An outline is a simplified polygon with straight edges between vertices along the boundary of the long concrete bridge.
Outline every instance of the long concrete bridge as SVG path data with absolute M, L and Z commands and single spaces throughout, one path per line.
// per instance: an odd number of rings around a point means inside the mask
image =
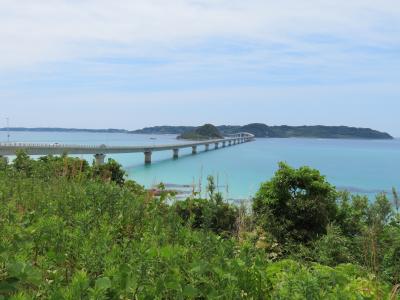
M 137 153 L 144 153 L 144 160 L 145 164 L 151 164 L 152 158 L 152 153 L 158 151 L 163 151 L 172 150 L 172 155 L 175 160 L 179 157 L 179 150 L 185 148 L 192 148 L 192 154 L 197 154 L 199 146 L 204 146 L 204 151 L 210 151 L 210 144 L 216 149 L 252 141 L 254 140 L 254 135 L 245 132 L 241 132 L 227 137 L 223 139 L 217 139 L 200 141 L 174 144 L 135 146 L 116 146 L 96 145 L 73 145 L 53 143 L 54 144 L 34 143 L 0 143 L 0 157 L 13 156 L 19 151 L 23 151 L 29 155 L 54 155 L 71 154 L 76 155 L 93 154 L 98 165 L 104 164 L 106 154 Z

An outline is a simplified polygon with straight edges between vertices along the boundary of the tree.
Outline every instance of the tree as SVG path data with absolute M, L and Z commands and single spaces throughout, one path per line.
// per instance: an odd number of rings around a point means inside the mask
M 93 166 L 93 173 L 94 177 L 97 177 L 106 180 L 112 181 L 118 184 L 119 185 L 123 185 L 125 181 L 125 174 L 126 174 L 121 165 L 113 159 L 109 158 L 107 163 L 106 164 Z
M 314 258 L 320 263 L 331 266 L 335 266 L 342 263 L 348 263 L 353 262 L 351 247 L 351 243 L 350 239 L 343 235 L 341 231 L 340 227 L 330 224 L 327 228 L 327 234 L 323 236 L 319 239 L 314 242 L 313 246 Z
M 306 167 L 295 169 L 289 166 L 285 163 L 279 163 L 279 169 L 271 180 L 262 184 L 254 199 L 253 206 L 256 222 L 276 238 L 279 242 L 283 243 L 291 241 L 305 243 L 313 240 L 326 233 L 327 225 L 335 219 L 336 215 L 336 191 L 317 170 Z
M 393 201 L 396 211 L 397 215 L 399 213 L 400 207 L 400 199 L 396 189 L 393 186 L 392 191 L 393 197 Z
M 213 200 L 214 196 L 214 195 L 216 188 L 214 177 L 210 175 L 210 176 L 207 177 L 207 189 L 208 195 L 210 200 Z
M 5 170 L 8 166 L 8 161 L 7 157 L 4 157 L 0 155 L 0 170 Z
M 16 157 L 13 162 L 13 166 L 16 171 L 22 173 L 27 176 L 30 176 L 33 170 L 33 162 L 27 154 L 23 151 L 17 151 L 16 156 Z

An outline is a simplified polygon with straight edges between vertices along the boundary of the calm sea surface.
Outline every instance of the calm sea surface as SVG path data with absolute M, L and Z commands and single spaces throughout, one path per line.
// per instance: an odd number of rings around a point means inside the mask
M 392 187 L 400 188 L 400 139 L 383 141 L 359 140 L 299 139 L 258 139 L 254 142 L 238 145 L 204 153 L 202 147 L 198 148 L 199 153 L 195 155 L 190 155 L 191 149 L 181 150 L 179 160 L 172 160 L 172 151 L 159 152 L 153 153 L 153 164 L 149 166 L 143 165 L 144 157 L 142 153 L 109 155 L 122 164 L 131 178 L 148 187 L 161 182 L 174 185 L 189 185 L 202 183 L 203 188 L 207 176 L 212 175 L 217 178 L 220 191 L 229 199 L 248 199 L 256 192 L 261 182 L 268 180 L 276 170 L 278 161 L 285 161 L 295 167 L 306 165 L 319 169 L 331 183 L 342 189 L 347 189 L 353 192 L 367 194 L 371 196 L 381 191 L 390 191 Z M 11 132 L 11 141 L 24 142 L 37 142 L 121 145 L 144 145 L 178 143 L 174 135 L 144 135 L 101 133 Z M 6 141 L 6 132 L 0 132 L 0 141 Z M 91 161 L 92 156 L 81 156 Z

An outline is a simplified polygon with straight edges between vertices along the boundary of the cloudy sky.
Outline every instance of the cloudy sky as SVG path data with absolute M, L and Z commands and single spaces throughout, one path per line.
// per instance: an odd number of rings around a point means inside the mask
M 0 0 L 0 128 L 9 116 L 12 126 L 45 126 L 134 129 L 154 125 L 194 125 L 209 122 L 217 124 L 243 124 L 251 122 L 297 125 L 309 124 L 344 125 L 372 127 L 400 137 L 400 4 L 399 0 L 185 0 Z

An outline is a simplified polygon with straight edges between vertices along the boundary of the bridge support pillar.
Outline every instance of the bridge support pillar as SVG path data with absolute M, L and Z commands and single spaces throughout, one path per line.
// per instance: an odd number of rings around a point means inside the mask
M 178 159 L 179 155 L 179 149 L 177 148 L 178 149 L 173 149 L 173 159 Z
M 215 149 L 218 149 L 219 147 L 219 143 L 215 143 Z
M 100 154 L 95 154 L 94 157 L 95 157 L 95 161 L 96 165 L 98 165 L 99 166 L 104 164 L 105 163 L 105 159 L 106 155 L 104 154 L 98 153 Z
M 230 146 L 232 145 L 232 141 L 230 140 L 228 143 L 229 147 Z
M 209 144 L 205 144 L 205 151 L 209 151 Z
M 226 147 L 226 142 L 224 142 L 226 141 L 222 142 L 222 146 L 223 148 Z
M 145 158 L 144 161 L 145 164 L 151 164 L 152 160 L 152 151 L 150 150 L 146 150 L 144 153 Z
M 197 154 L 197 146 L 192 146 L 192 152 L 193 156 L 195 154 Z

